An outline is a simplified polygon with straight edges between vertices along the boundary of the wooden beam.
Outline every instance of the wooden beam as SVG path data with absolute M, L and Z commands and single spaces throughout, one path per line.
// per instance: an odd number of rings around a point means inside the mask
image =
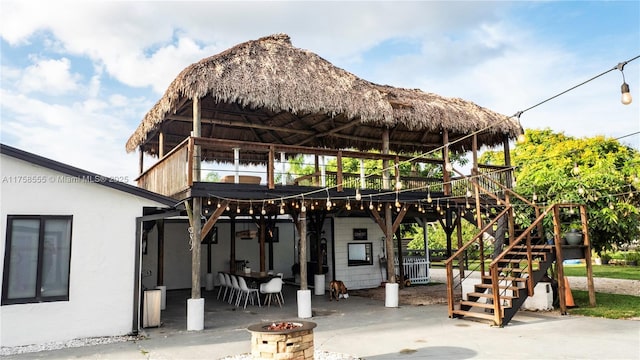
M 343 192 L 343 176 L 342 155 L 342 150 L 338 151 L 337 160 L 337 191 L 339 192 Z
M 250 123 L 238 121 L 226 120 L 218 120 L 210 118 L 203 118 L 202 121 L 203 123 L 219 125 L 230 127 L 257 129 L 269 130 L 287 132 L 311 136 L 312 137 L 318 133 L 310 130 L 295 129 L 290 127 L 286 128 L 278 127 L 255 123 Z M 190 122 L 191 118 L 187 116 L 171 115 L 166 118 L 172 120 Z
M 398 230 L 408 210 L 408 206 L 404 205 L 405 206 L 402 206 L 401 210 L 398 214 L 393 224 L 393 228 L 392 229 L 394 233 Z
M 202 229 L 200 237 L 204 239 L 213 228 L 219 217 L 223 214 L 230 202 L 229 200 L 223 200 L 220 204 L 221 206 L 217 208 L 205 223 Z

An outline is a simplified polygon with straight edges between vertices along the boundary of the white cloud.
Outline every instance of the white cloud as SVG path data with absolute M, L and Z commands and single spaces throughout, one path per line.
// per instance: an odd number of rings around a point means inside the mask
M 26 68 L 19 82 L 18 86 L 20 90 L 26 93 L 38 92 L 50 95 L 62 95 L 78 89 L 78 82 L 81 77 L 77 74 L 70 73 L 70 61 L 66 58 L 62 58 L 57 60 L 53 59 L 39 59 L 32 65 Z
M 2 65 L 2 137 L 11 139 L 14 146 L 105 175 L 134 177 L 137 167 L 137 155 L 124 153 L 124 144 L 144 115 L 179 72 L 191 63 L 224 50 L 238 43 L 279 32 L 289 33 L 294 45 L 312 51 L 334 63 L 371 81 L 403 87 L 414 87 L 448 96 L 465 98 L 508 116 L 581 82 L 613 65 L 609 63 L 630 57 L 613 36 L 609 50 L 598 50 L 597 54 L 577 54 L 556 39 L 541 38 L 536 30 L 514 22 L 506 14 L 515 4 L 510 2 L 227 2 L 62 2 L 3 1 L 0 17 L 0 35 L 10 46 L 42 45 L 31 68 L 18 69 L 16 64 Z M 610 135 L 619 136 L 640 130 L 639 113 L 640 66 L 635 63 L 624 71 L 635 98 L 631 107 L 619 104 L 621 77 L 612 73 L 600 80 L 524 114 L 521 121 L 526 128 L 549 127 L 576 136 Z M 422 45 L 413 51 L 400 54 L 384 51 L 386 44 L 395 41 Z M 50 104 L 37 98 L 39 88 L 50 94 L 57 91 L 70 95 Z M 76 60 L 89 61 L 91 70 L 81 69 Z M 640 139 L 629 140 L 640 150 Z

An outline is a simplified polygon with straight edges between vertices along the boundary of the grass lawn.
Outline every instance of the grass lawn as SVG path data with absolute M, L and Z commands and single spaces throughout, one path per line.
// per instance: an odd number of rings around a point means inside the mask
M 640 302 L 638 297 L 629 295 L 624 295 L 600 293 L 596 292 L 596 307 L 589 307 L 588 291 L 572 290 L 572 295 L 577 308 L 568 309 L 569 313 L 575 315 L 581 315 L 593 317 L 598 317 L 614 319 L 627 319 L 640 317 Z
M 640 266 L 606 265 L 593 265 L 593 276 L 601 278 L 625 279 L 636 280 L 640 280 Z M 586 276 L 586 267 L 583 263 L 579 265 L 564 265 L 564 276 Z

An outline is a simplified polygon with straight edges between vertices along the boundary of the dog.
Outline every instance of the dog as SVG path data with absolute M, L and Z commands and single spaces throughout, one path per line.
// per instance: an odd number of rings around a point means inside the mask
M 401 279 L 400 275 L 396 275 L 395 280 L 396 278 L 396 283 L 403 283 L 404 288 L 405 287 L 409 287 L 411 286 L 411 282 L 409 278 L 405 275 L 403 281 L 402 278 Z
M 344 298 L 344 299 L 348 298 L 347 288 L 342 281 L 338 280 L 334 280 L 330 282 L 330 287 L 329 291 L 330 295 L 330 300 L 331 302 L 335 296 L 336 301 L 339 301 L 339 298 Z

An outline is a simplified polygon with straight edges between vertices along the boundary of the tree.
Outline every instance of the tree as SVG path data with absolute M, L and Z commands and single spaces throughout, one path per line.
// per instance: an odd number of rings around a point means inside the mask
M 561 133 L 555 133 L 549 129 L 526 131 L 524 143 L 517 144 L 512 152 L 513 163 L 517 165 L 515 172 L 517 183 L 515 191 L 528 198 L 544 204 L 561 203 L 573 203 L 586 204 L 588 210 L 589 232 L 592 247 L 598 253 L 630 242 L 640 237 L 640 195 L 637 191 L 640 187 L 640 152 L 617 141 L 600 136 L 588 138 L 574 138 Z M 487 151 L 481 157 L 481 161 L 501 165 L 504 158 L 501 152 Z M 524 226 L 531 217 L 527 216 L 517 218 Z

